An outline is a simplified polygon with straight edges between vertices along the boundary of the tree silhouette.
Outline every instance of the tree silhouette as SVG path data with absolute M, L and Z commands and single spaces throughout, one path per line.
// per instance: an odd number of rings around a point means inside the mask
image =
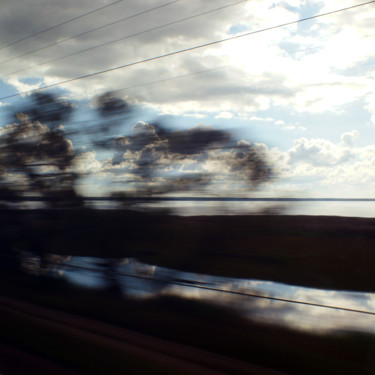
M 194 193 L 205 190 L 209 192 L 213 186 L 226 180 L 235 182 L 240 179 L 247 189 L 253 189 L 270 180 L 273 176 L 273 172 L 263 151 L 245 141 L 236 142 L 229 132 L 212 128 L 207 126 L 199 126 L 186 130 L 171 131 L 159 123 L 155 125 L 142 122 L 138 122 L 132 128 L 132 134 L 128 136 L 119 136 L 114 139 L 114 155 L 111 162 L 114 174 L 118 170 L 126 171 L 128 179 L 123 181 L 128 187 L 132 186 L 135 193 L 148 196 L 180 192 Z M 215 170 L 211 170 L 206 166 L 215 162 L 218 166 Z M 122 195 L 118 191 L 116 195 Z
M 79 176 L 71 170 L 75 161 L 76 155 L 72 142 L 66 136 L 63 125 L 59 121 L 68 121 L 72 112 L 72 106 L 68 103 L 64 102 L 49 94 L 38 94 L 31 96 L 32 104 L 15 111 L 13 124 L 7 125 L 0 136 L 0 180 L 3 194 L 9 194 L 14 197 L 21 197 L 29 195 L 35 195 L 45 199 L 48 204 L 54 207 L 60 205 L 63 200 L 67 204 L 80 204 L 80 200 L 75 191 L 75 185 Z
M 130 127 L 129 122 L 130 117 L 134 112 L 134 108 L 121 98 L 112 93 L 106 93 L 98 97 L 94 103 L 99 122 L 88 126 L 67 131 L 74 106 L 67 101 L 47 93 L 34 93 L 29 99 L 27 104 L 20 107 L 13 113 L 13 122 L 5 127 L 0 135 L 0 192 L 3 196 L 18 197 L 33 195 L 43 197 L 50 207 L 69 206 L 79 206 L 82 202 L 76 192 L 76 185 L 81 176 L 75 169 L 78 154 L 75 150 L 71 139 L 75 135 L 84 135 L 89 144 L 85 145 L 87 151 L 112 152 L 113 157 L 102 162 L 102 170 L 113 178 L 112 196 L 160 196 L 170 193 L 210 193 L 220 191 L 220 187 L 231 184 L 232 193 L 237 195 L 240 185 L 244 192 L 255 188 L 271 179 L 274 173 L 267 160 L 267 156 L 261 148 L 246 141 L 236 141 L 228 131 L 215 129 L 209 126 L 200 125 L 186 130 L 171 130 L 160 122 L 150 123 L 139 121 Z

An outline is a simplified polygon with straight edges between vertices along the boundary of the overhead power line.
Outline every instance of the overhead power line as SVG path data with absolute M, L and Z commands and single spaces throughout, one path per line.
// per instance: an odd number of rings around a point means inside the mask
M 58 24 L 47 28 L 25 37 L 9 43 L 1 47 L 0 46 L 0 50 L 14 45 L 21 42 L 32 38 L 36 36 L 47 32 L 74 21 L 102 10 L 106 8 L 110 7 L 123 1 L 125 0 L 118 0 L 101 7 L 100 7 L 67 20 L 62 22 Z
M 230 68 L 230 64 L 226 66 L 222 66 L 193 72 L 179 75 L 172 76 L 157 80 L 151 81 L 146 82 L 130 86 L 125 87 L 111 91 L 111 93 L 118 93 L 122 91 L 125 91 L 137 88 L 148 86 L 182 78 L 190 77 L 196 75 L 204 74 L 220 70 Z M 103 120 L 99 120 L 92 119 L 88 120 L 70 122 L 64 125 L 75 125 L 89 123 L 91 124 L 96 122 L 100 122 Z M 129 117 L 116 117 L 111 120 L 114 121 L 118 121 L 127 120 Z
M 62 56 L 40 63 L 24 68 L 18 70 L 7 74 L 3 77 L 22 72 L 26 70 L 44 65 L 50 63 L 55 62 L 59 60 L 77 55 L 86 52 L 102 47 L 116 43 L 120 41 L 134 37 L 164 28 L 192 19 L 215 12 L 245 2 L 249 0 L 241 0 L 234 3 L 217 8 L 184 18 L 165 24 L 142 31 L 136 33 L 130 34 L 120 38 L 113 40 L 94 46 L 81 50 L 73 52 L 67 55 Z
M 226 38 L 183 49 L 176 51 L 140 60 L 119 66 L 103 70 L 77 77 L 69 79 L 52 84 L 43 86 L 39 88 L 17 93 L 0 98 L 0 100 L 3 100 L 22 95 L 31 93 L 50 88 L 87 78 L 122 69 L 148 62 L 165 58 L 171 56 L 219 44 L 241 38 L 260 33 L 291 25 L 326 16 L 345 11 L 364 6 L 375 3 L 375 0 L 324 13 L 277 25 L 257 30 Z
M 191 282 L 188 280 L 179 281 L 179 279 L 167 279 L 131 274 L 123 272 L 115 271 L 114 274 L 131 278 L 156 282 L 160 282 L 164 284 L 175 285 L 185 287 L 193 288 L 222 293 L 232 294 L 241 296 L 287 303 L 289 303 L 314 307 L 324 308 L 342 311 L 357 313 L 369 315 L 375 315 L 374 311 L 356 309 L 344 307 L 304 301 L 278 297 L 268 296 L 267 295 L 244 292 L 219 288 L 215 287 L 198 284 L 194 281 Z M 87 266 L 65 263 L 55 263 L 51 262 L 50 265 L 59 266 L 66 270 L 67 269 L 81 269 L 96 272 L 101 272 L 101 269 Z M 0 255 L 0 256 L 10 258 L 8 257 L 15 258 L 15 256 L 9 255 Z
M 194 283 L 171 280 L 165 280 L 161 278 L 148 277 L 148 276 L 135 275 L 122 272 L 113 272 L 118 275 L 129 277 L 137 279 L 147 280 L 155 282 L 160 282 L 180 286 L 199 289 L 216 292 L 231 294 L 247 297 L 250 297 L 260 299 L 264 299 L 273 301 L 289 303 L 308 306 L 311 307 L 317 307 L 337 310 L 349 312 L 358 313 L 369 315 L 375 315 L 374 311 L 363 310 L 343 307 L 331 305 L 322 304 L 313 302 L 301 301 L 297 300 L 251 293 L 232 290 L 223 289 L 215 287 L 200 285 Z M 72 268 L 83 269 L 92 271 L 96 272 L 100 272 L 99 269 L 90 267 L 71 264 L 63 264 L 67 268 Z M 58 266 L 61 266 L 61 264 L 54 264 Z
M 201 74 L 203 74 L 223 69 L 226 69 L 230 67 L 230 65 L 226 66 L 221 66 L 204 70 L 197 71 L 180 75 L 172 76 L 157 80 L 145 82 L 137 85 L 129 86 L 111 91 L 113 93 L 117 93 L 141 87 L 148 86 L 169 81 Z M 65 126 L 88 124 L 99 123 L 103 120 L 97 119 L 89 119 L 91 120 L 76 121 L 70 122 L 64 125 Z M 114 122 L 127 120 L 129 116 L 116 117 L 111 119 Z M 109 200 L 106 198 L 103 199 L 94 197 L 89 197 L 88 200 L 94 201 Z M 70 136 L 80 132 L 77 130 L 70 130 L 69 133 Z M 113 201 L 120 200 L 126 200 L 126 198 L 113 198 L 108 199 Z M 139 200 L 147 199 L 140 197 L 135 200 Z M 189 200 L 189 198 L 183 198 L 180 200 Z M 22 198 L 26 201 L 28 201 L 27 197 Z M 29 198 L 34 202 L 34 197 Z M 161 199 L 164 200 L 163 196 Z M 13 198 L 9 198 L 10 200 Z M 131 198 L 128 200 L 132 200 Z M 198 199 L 199 201 L 202 199 Z
M 146 82 L 139 84 L 131 86 L 129 86 L 112 91 L 113 93 L 129 90 L 136 88 L 147 86 L 160 83 L 169 81 L 181 78 L 189 77 L 190 76 L 202 74 L 219 70 L 228 68 L 230 66 L 228 65 L 226 66 L 221 66 L 213 68 L 197 71 L 180 75 L 178 75 L 172 76 L 157 80 Z
M 175 0 L 140 12 L 113 22 L 97 27 L 64 39 L 56 41 L 47 45 L 41 47 L 22 54 L 11 58 L 10 59 L 1 61 L 0 64 L 7 63 L 17 59 L 34 53 L 43 50 L 63 43 L 86 35 L 95 31 L 101 30 L 103 29 L 125 21 L 159 9 L 175 3 L 182 0 Z M 31 68 L 29 67 L 23 70 Z M 19 71 L 15 72 L 16 73 Z M 9 73 L 12 74 L 14 73 Z

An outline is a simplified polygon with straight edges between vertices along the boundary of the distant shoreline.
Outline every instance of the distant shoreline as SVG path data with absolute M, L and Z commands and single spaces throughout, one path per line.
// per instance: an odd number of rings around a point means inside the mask
M 149 202 L 171 201 L 212 202 L 249 202 L 253 201 L 260 202 L 375 202 L 375 198 L 329 198 L 281 197 L 203 197 L 186 196 L 176 197 L 168 196 L 170 197 L 156 196 L 147 197 L 141 196 L 124 196 L 116 197 L 94 196 L 80 197 L 80 200 L 90 202 L 97 201 L 121 202 L 126 201 Z M 65 198 L 34 196 L 7 196 L 3 197 L 0 197 L 0 201 L 8 202 L 54 202 L 52 201 L 62 202 L 69 201 Z

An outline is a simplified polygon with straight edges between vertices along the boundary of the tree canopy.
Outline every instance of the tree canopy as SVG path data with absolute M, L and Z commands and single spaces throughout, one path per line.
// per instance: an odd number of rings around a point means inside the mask
M 129 195 L 148 196 L 161 196 L 168 193 L 209 194 L 219 195 L 229 191 L 233 194 L 254 189 L 272 178 L 273 172 L 263 148 L 244 140 L 236 140 L 229 131 L 217 129 L 206 125 L 198 125 L 186 130 L 172 129 L 157 121 L 153 123 L 138 121 L 130 127 L 129 123 L 134 107 L 112 93 L 106 93 L 97 98 L 94 105 L 98 118 L 86 127 L 71 121 L 76 105 L 49 93 L 34 93 L 12 112 L 12 121 L 0 130 L 0 190 L 3 196 L 13 197 L 38 196 L 55 205 L 63 198 L 75 205 L 82 202 L 77 195 L 77 184 L 88 176 L 87 168 L 83 164 L 89 155 L 102 155 L 95 172 L 98 178 L 105 176 L 110 187 L 109 194 L 113 196 Z M 79 150 L 75 149 L 74 144 L 79 137 L 83 137 L 87 143 Z

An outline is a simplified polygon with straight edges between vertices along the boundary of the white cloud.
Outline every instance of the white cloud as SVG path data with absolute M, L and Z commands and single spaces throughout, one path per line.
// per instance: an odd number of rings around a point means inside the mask
M 356 130 L 352 130 L 354 131 L 347 132 L 343 134 L 342 133 L 341 140 L 344 146 L 348 147 L 352 147 L 354 146 L 354 142 L 359 136 L 360 135 L 358 131 Z
M 101 171 L 102 167 L 102 163 L 97 160 L 96 157 L 95 152 L 91 151 L 89 151 L 79 155 L 75 158 L 75 162 L 74 169 L 79 173 L 96 173 Z
M 354 13 L 359 19 L 354 22 L 344 23 L 345 14 L 320 18 L 314 22 L 322 27 L 318 32 L 308 35 L 298 33 L 298 25 L 293 25 L 185 53 L 75 82 L 65 86 L 80 96 L 92 95 L 108 89 L 113 90 L 165 79 L 172 76 L 184 75 L 225 65 L 231 68 L 135 88 L 129 91 L 130 95 L 167 113 L 182 113 L 193 110 L 197 113 L 210 112 L 228 113 L 266 110 L 274 106 L 292 106 L 301 111 L 313 112 L 333 109 L 358 98 L 366 91 L 370 83 L 367 79 L 346 78 L 337 70 L 348 68 L 371 56 L 371 38 L 362 38 L 370 29 L 371 7 Z M 296 11 L 286 6 L 297 6 L 293 1 L 277 3 L 257 0 L 234 6 L 164 28 L 156 30 L 103 47 L 43 65 L 5 79 L 20 90 L 26 90 L 30 87 L 19 82 L 21 76 L 40 76 L 48 84 L 78 76 L 213 41 L 230 36 L 230 29 L 240 25 L 247 25 L 246 31 L 252 31 L 298 19 Z M 35 53 L 0 66 L 3 74 L 116 39 L 229 4 L 225 0 L 214 4 L 194 1 L 180 2 L 113 26 Z M 46 8 L 43 0 L 38 0 L 31 8 L 25 0 L 25 4 L 9 5 L 9 10 L 0 16 L 4 42 L 21 38 L 32 30 L 38 30 L 103 4 L 98 0 L 89 3 L 83 2 L 60 5 L 56 2 Z M 29 40 L 3 49 L 5 60 L 45 45 L 121 18 L 120 14 L 133 14 L 162 4 L 155 0 L 143 1 L 142 6 L 134 0 L 109 8 L 93 17 L 84 17 L 78 22 L 68 24 Z M 286 42 L 297 47 L 297 52 L 290 53 L 282 45 Z M 310 0 L 310 5 L 322 4 Z M 329 3 L 329 9 L 334 8 L 334 4 Z M 297 56 L 298 50 L 302 50 L 303 54 Z M 9 33 L 9 26 L 12 31 L 12 39 Z M 320 46 L 318 50 L 308 48 Z
M 16 88 L 19 92 L 23 92 L 31 90 L 34 90 L 42 86 L 44 83 L 43 81 L 33 84 L 29 84 L 25 83 L 18 79 L 14 77 L 10 77 L 7 81 L 8 81 L 8 83 Z
M 354 142 L 360 134 L 356 129 L 342 134 L 339 141 L 335 143 L 323 138 L 302 138 L 296 139 L 293 147 L 286 151 L 282 151 L 276 147 L 269 149 L 267 155 L 277 174 L 277 178 L 273 181 L 272 185 L 263 188 L 265 194 L 271 196 L 296 196 L 364 198 L 372 198 L 375 187 L 375 146 L 371 145 L 358 147 Z
M 375 94 L 371 94 L 366 97 L 366 101 L 367 103 L 366 108 L 370 114 L 371 116 L 371 120 L 373 125 L 375 125 Z
M 226 119 L 230 119 L 234 117 L 234 114 L 230 112 L 220 112 L 219 114 L 215 116 L 216 119 L 220 119 L 221 118 Z
M 353 156 L 347 149 L 343 149 L 324 139 L 312 139 L 300 138 L 296 140 L 295 139 L 293 148 L 288 151 L 290 164 L 299 163 L 303 163 L 310 164 L 316 167 L 337 165 L 341 163 L 346 162 Z

